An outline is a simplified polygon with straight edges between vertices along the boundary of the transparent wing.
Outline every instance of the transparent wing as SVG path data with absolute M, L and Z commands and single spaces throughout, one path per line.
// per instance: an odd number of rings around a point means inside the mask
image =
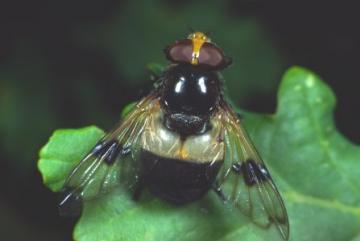
M 225 159 L 224 164 L 220 172 L 217 180 L 217 184 L 227 200 L 231 202 L 234 206 L 242 211 L 246 215 L 257 225 L 268 229 L 274 223 L 284 240 L 288 240 L 289 236 L 289 225 L 287 213 L 281 197 L 271 177 L 269 172 L 261 158 L 257 152 L 246 132 L 241 125 L 239 120 L 231 108 L 225 102 L 218 113 L 218 119 L 222 122 L 224 133 L 225 149 Z
M 80 162 L 73 170 L 66 180 L 61 193 L 61 200 L 59 204 L 59 210 L 61 215 L 77 215 L 81 212 L 82 201 L 92 199 L 102 194 L 109 192 L 123 181 L 124 176 L 131 176 L 130 174 L 136 166 L 127 161 L 125 162 L 127 154 L 132 154 L 131 160 L 137 159 L 133 156 L 138 152 L 141 134 L 146 126 L 152 113 L 156 112 L 160 107 L 154 93 L 143 99 L 136 105 L 132 109 L 118 125 L 101 139 L 95 146 Z M 135 173 L 132 177 L 135 178 Z

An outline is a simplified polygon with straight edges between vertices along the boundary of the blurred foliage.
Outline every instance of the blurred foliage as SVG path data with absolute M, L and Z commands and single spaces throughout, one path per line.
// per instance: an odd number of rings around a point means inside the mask
M 130 1 L 120 6 L 119 14 L 100 25 L 98 31 L 79 29 L 80 43 L 84 43 L 83 39 L 87 40 L 90 48 L 96 46 L 106 51 L 114 62 L 117 70 L 131 86 L 147 79 L 144 75 L 144 66 L 148 63 L 154 61 L 163 64 L 167 63 L 163 53 L 164 47 L 178 39 L 185 38 L 191 32 L 190 28 L 210 33 L 210 37 L 221 46 L 227 55 L 233 58 L 234 65 L 223 72 L 230 91 L 230 96 L 237 102 L 243 100 L 256 93 L 264 91 L 274 90 L 277 85 L 277 81 L 284 67 L 278 53 L 275 49 L 261 24 L 254 17 L 239 17 L 223 14 L 229 7 L 226 1 L 204 1 L 194 1 L 192 4 L 180 3 L 174 5 L 160 1 L 141 1 L 141 8 L 138 1 Z M 137 12 L 138 17 L 134 17 L 133 12 Z
M 357 234 L 360 227 L 360 187 L 357 180 L 360 173 L 359 169 L 360 147 L 352 144 L 336 131 L 333 121 L 333 113 L 335 97 L 331 89 L 312 73 L 299 67 L 293 67 L 285 74 L 279 89 L 277 112 L 273 115 L 263 115 L 244 112 L 245 125 L 264 158 L 276 183 L 278 183 L 289 213 L 291 229 L 291 240 L 302 241 L 322 240 L 349 241 Z M 237 211 L 228 206 L 224 206 L 221 200 L 212 192 L 203 200 L 186 206 L 176 207 L 152 197 L 143 199 L 140 203 L 135 203 L 121 187 L 105 197 L 86 203 L 84 212 L 74 232 L 74 239 L 81 241 L 90 241 L 104 239 L 109 241 L 122 240 L 192 240 L 196 241 L 223 240 L 243 240 L 251 241 L 280 240 L 279 237 L 275 238 L 273 230 L 269 232 L 256 228 Z M 87 128 L 56 131 L 40 152 L 39 169 L 47 186 L 54 191 L 60 190 L 67 175 L 103 134 L 96 126 Z
M 20 169 L 27 169 L 33 162 L 36 153 L 35 151 L 44 140 L 44 138 L 51 130 L 53 125 L 57 123 L 51 105 L 48 101 L 51 93 L 49 84 L 46 80 L 46 67 L 36 65 L 31 67 L 24 64 L 18 63 L 21 69 L 21 73 L 9 73 L 1 72 L 0 77 L 1 80 L 0 85 L 0 135 L 2 146 L 14 160 L 19 160 L 10 163 Z M 25 81 L 27 77 L 32 75 L 34 72 L 38 74 L 41 73 L 42 80 Z M 39 67 L 35 70 L 33 67 Z M 36 89 L 32 88 L 36 85 Z

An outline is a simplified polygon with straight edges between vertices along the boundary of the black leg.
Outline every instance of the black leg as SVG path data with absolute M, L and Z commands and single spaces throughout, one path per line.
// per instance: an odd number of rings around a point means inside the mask
M 220 198 L 225 204 L 228 200 L 225 195 L 222 191 L 220 186 L 219 186 L 217 182 L 215 182 L 212 186 L 212 188 L 215 192 Z
M 215 192 L 220 198 L 224 203 L 227 203 L 228 199 L 223 192 L 221 188 L 217 182 L 215 182 L 212 186 L 212 188 Z M 241 174 L 242 169 L 240 164 L 237 163 L 232 166 L 232 171 L 233 171 L 238 174 Z
M 133 200 L 135 201 L 139 201 L 140 198 L 143 191 L 146 187 L 146 184 L 151 176 L 151 172 L 157 163 L 156 161 L 152 166 L 148 169 L 143 166 L 140 167 L 139 173 L 139 177 L 135 185 L 135 188 L 133 194 Z
M 134 201 L 139 201 L 141 197 L 141 195 L 145 187 L 145 180 L 144 176 L 141 176 L 137 182 L 134 190 L 133 195 L 132 197 Z
M 129 155 L 130 153 L 131 155 L 131 148 L 129 147 L 124 147 L 126 148 L 122 148 L 120 153 L 122 157 L 125 157 Z

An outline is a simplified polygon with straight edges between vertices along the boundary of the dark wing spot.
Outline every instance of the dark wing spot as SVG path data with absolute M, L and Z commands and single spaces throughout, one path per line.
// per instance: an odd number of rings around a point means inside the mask
M 117 140 L 111 140 L 106 142 L 104 141 L 98 143 L 93 150 L 92 153 L 95 157 L 99 157 L 103 158 L 105 162 L 109 165 L 112 165 L 116 159 L 120 152 L 122 155 L 126 155 L 130 152 L 129 148 L 122 148 L 120 144 L 119 144 Z
M 80 191 L 75 191 L 71 188 L 66 187 L 61 190 L 60 195 L 60 200 L 58 208 L 59 208 L 59 212 L 61 216 L 78 216 L 81 214 L 82 206 L 82 200 L 80 195 L 78 195 Z
M 234 171 L 238 174 L 242 174 L 244 178 L 244 180 L 247 186 L 252 186 L 256 184 L 257 182 L 256 180 L 266 181 L 270 179 L 272 179 L 271 178 L 267 169 L 263 164 L 259 164 L 254 161 L 255 160 L 249 159 L 241 165 L 241 164 L 237 163 L 232 166 L 233 171 Z
M 259 171 L 262 175 L 258 175 L 259 179 L 260 177 L 261 176 L 262 176 L 262 179 L 260 179 L 265 181 L 268 180 L 272 180 L 271 176 L 270 175 L 268 170 L 265 165 L 261 164 L 263 165 L 257 165 Z
M 91 153 L 92 154 L 96 157 L 102 156 L 101 155 L 101 154 L 104 148 L 105 144 L 105 142 L 101 141 L 97 143 L 93 149 Z
M 242 170 L 241 165 L 242 164 L 236 163 L 235 164 L 234 163 L 232 167 L 233 171 L 234 171 L 238 174 L 241 174 L 241 168 Z
M 114 141 L 111 145 L 107 153 L 106 154 L 105 161 L 108 165 L 112 165 L 116 159 L 119 153 L 122 148 L 120 148 L 120 146 L 117 141 Z

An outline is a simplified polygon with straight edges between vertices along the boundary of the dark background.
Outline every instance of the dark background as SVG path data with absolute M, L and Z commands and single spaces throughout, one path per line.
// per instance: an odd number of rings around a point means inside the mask
M 304 66 L 318 73 L 332 88 L 338 97 L 335 118 L 338 129 L 353 142 L 360 143 L 359 91 L 358 82 L 360 43 L 359 27 L 360 19 L 357 6 L 346 2 L 299 1 L 295 3 L 270 2 L 245 0 L 205 1 L 142 1 L 86 0 L 38 1 L 19 0 L 0 3 L 0 240 L 71 240 L 71 231 L 75 220 L 58 217 L 56 196 L 43 186 L 40 174 L 35 168 L 39 149 L 45 144 L 53 130 L 60 128 L 75 128 L 93 124 L 108 130 L 119 118 L 121 109 L 129 102 L 137 99 L 152 85 L 145 65 L 151 62 L 166 63 L 162 50 L 164 46 L 188 34 L 188 27 L 211 32 L 213 40 L 221 46 L 229 56 L 233 57 L 234 63 L 224 74 L 233 100 L 241 107 L 255 112 L 274 112 L 276 107 L 276 92 L 281 76 L 288 67 L 294 65 Z

